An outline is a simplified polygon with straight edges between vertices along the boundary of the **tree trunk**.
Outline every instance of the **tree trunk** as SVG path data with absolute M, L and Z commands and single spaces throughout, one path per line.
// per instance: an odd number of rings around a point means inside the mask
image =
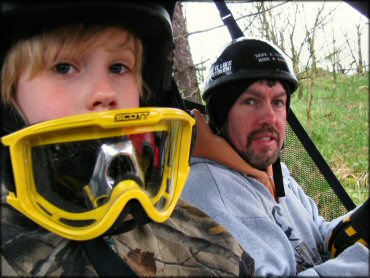
M 357 70 L 357 74 L 362 75 L 363 75 L 364 71 L 363 63 L 363 59 L 361 45 L 361 36 L 360 25 L 356 25 L 357 33 L 357 38 L 358 56 L 358 61 L 359 59 Z
M 182 3 L 179 1 L 176 5 L 173 20 L 172 22 L 173 26 L 174 39 L 176 47 L 174 53 L 174 69 L 175 73 L 174 77 L 177 84 L 180 92 L 183 98 L 197 103 L 201 103 L 200 97 L 200 93 L 197 80 L 196 73 L 196 69 L 193 62 L 190 50 L 188 39 L 188 33 L 186 27 L 186 21 L 183 15 Z

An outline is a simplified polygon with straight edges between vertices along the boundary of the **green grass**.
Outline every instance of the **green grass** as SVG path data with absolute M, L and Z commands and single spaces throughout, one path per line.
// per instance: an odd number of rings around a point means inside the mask
M 369 105 L 369 82 L 368 75 L 362 76 L 348 76 L 340 75 L 335 83 L 332 78 L 317 78 L 312 89 L 313 95 L 311 117 L 310 121 L 307 120 L 308 98 L 308 83 L 301 79 L 301 85 L 303 89 L 303 97 L 299 100 L 297 91 L 292 97 L 291 106 L 294 112 L 327 162 L 357 206 L 362 203 L 368 198 L 369 187 L 368 182 L 368 147 L 369 129 L 368 125 Z

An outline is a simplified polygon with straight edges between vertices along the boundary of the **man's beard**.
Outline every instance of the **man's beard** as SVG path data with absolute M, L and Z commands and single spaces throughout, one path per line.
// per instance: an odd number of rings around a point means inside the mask
M 278 151 L 272 155 L 268 156 L 263 152 L 257 153 L 251 148 L 249 146 L 245 152 L 236 150 L 242 158 L 252 166 L 257 169 L 263 171 L 265 171 L 269 165 L 273 164 L 278 158 L 280 154 L 280 151 Z
M 252 145 L 253 140 L 260 134 L 267 133 L 265 132 L 273 133 L 277 139 L 278 145 L 280 142 L 280 135 L 274 127 L 266 127 L 264 129 L 252 132 L 248 137 L 246 151 L 239 150 L 232 142 L 229 137 L 228 133 L 224 134 L 225 139 L 226 139 L 237 153 L 249 164 L 258 170 L 265 171 L 269 165 L 273 164 L 277 160 L 280 155 L 280 150 L 277 150 L 273 155 L 268 155 L 268 150 L 263 150 L 257 153 L 253 150 Z

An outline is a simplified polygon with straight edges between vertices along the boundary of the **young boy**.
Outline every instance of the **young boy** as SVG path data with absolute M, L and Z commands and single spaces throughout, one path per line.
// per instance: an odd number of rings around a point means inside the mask
M 162 2 L 144 4 L 110 1 L 38 2 L 30 4 L 4 0 L 1 4 L 3 23 L 2 46 L 3 56 L 1 72 L 3 105 L 1 131 L 2 138 L 1 163 L 2 198 L 1 207 L 1 275 L 54 276 L 105 276 L 109 275 L 170 276 L 225 276 L 253 275 L 254 261 L 223 228 L 203 213 L 178 199 L 188 172 L 188 164 L 192 121 L 184 112 L 165 109 L 139 108 L 140 103 L 149 106 L 171 106 L 179 97 L 172 88 L 171 67 L 172 42 L 171 19 L 175 3 Z M 164 118 L 160 122 L 154 114 Z M 178 141 L 184 148 L 176 148 Z

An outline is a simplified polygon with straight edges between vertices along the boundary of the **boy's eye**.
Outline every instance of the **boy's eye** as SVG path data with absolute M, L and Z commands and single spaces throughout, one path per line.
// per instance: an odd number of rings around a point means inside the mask
M 60 63 L 56 65 L 55 65 L 53 70 L 57 73 L 61 74 L 65 74 L 72 73 L 75 69 L 75 68 L 72 64 L 66 63 Z
M 113 73 L 118 73 L 116 74 L 125 73 L 128 69 L 129 68 L 125 65 L 121 63 L 117 63 L 112 65 L 109 67 L 109 70 Z

